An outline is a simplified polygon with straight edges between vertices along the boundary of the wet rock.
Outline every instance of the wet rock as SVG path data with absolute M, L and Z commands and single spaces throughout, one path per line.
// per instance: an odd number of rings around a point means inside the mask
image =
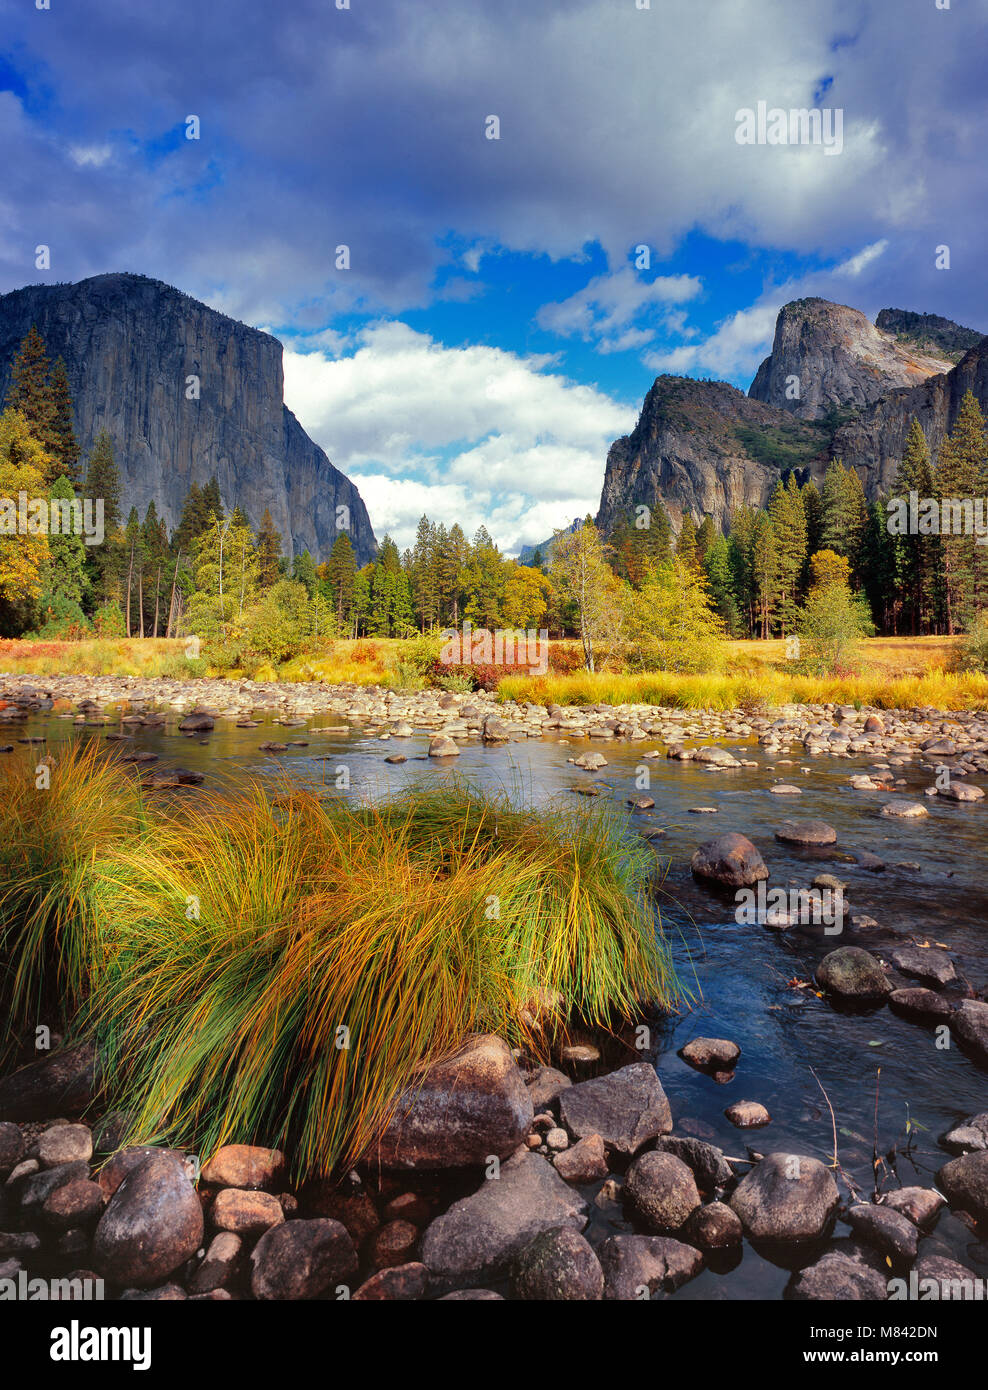
M 568 1044 L 561 1049 L 560 1055 L 562 1060 L 574 1064 L 581 1064 L 588 1065 L 600 1060 L 600 1050 L 591 1044 L 580 1043 L 582 1044 Z
M 694 853 L 691 860 L 691 870 L 696 877 L 712 880 L 723 885 L 733 887 L 749 886 L 768 877 L 768 870 L 758 850 L 746 837 L 734 831 L 714 838 L 701 844 Z
M 432 758 L 442 758 L 460 755 L 460 749 L 452 738 L 444 735 L 438 735 L 431 739 L 428 752 L 428 756 Z
M 634 1063 L 610 1074 L 576 1084 L 560 1095 L 560 1112 L 564 1126 L 576 1140 L 599 1134 L 609 1151 L 630 1158 L 650 1140 L 672 1129 L 672 1121 L 668 1100 L 653 1067 L 647 1063 Z
M 409 1262 L 402 1265 L 381 1269 L 362 1284 L 353 1295 L 353 1301 L 417 1301 L 425 1298 L 429 1288 L 429 1272 L 426 1266 L 419 1262 Z
M 860 1001 L 875 1001 L 883 998 L 892 992 L 892 987 L 879 962 L 871 953 L 859 947 L 839 947 L 824 957 L 817 967 L 815 977 L 821 988 L 845 999 Z
M 839 1200 L 839 1193 L 831 1173 L 820 1161 L 810 1157 L 786 1153 L 775 1153 L 764 1156 L 741 1182 L 730 1200 L 730 1205 L 740 1218 L 748 1236 L 755 1239 L 786 1241 L 815 1239 L 825 1231 Z
M 874 1269 L 842 1252 L 832 1251 L 825 1254 L 818 1260 L 793 1276 L 786 1290 L 786 1297 L 798 1301 L 884 1301 L 888 1295 L 887 1280 Z
M 276 1190 L 284 1182 L 286 1167 L 285 1155 L 281 1151 L 257 1146 L 235 1144 L 222 1146 L 203 1168 L 201 1175 L 203 1181 L 223 1188 L 257 1189 L 271 1191 Z
M 367 1252 L 370 1264 L 375 1269 L 406 1264 L 413 1259 L 419 1240 L 419 1229 L 408 1220 L 396 1219 L 387 1222 L 378 1229 L 370 1239 Z
M 92 1044 L 83 1044 L 71 1049 L 53 1053 L 16 1071 L 0 1080 L 0 1119 L 25 1121 L 45 1119 L 54 1115 L 73 1116 L 81 1113 L 93 1102 L 96 1086 L 96 1053 Z
M 147 1287 L 168 1276 L 195 1253 L 201 1242 L 204 1228 L 200 1201 L 181 1164 L 171 1153 L 159 1152 L 148 1156 L 123 1179 L 107 1206 L 96 1229 L 92 1252 L 94 1265 L 108 1281 L 120 1285 Z
M 763 1127 L 771 1122 L 771 1117 L 766 1107 L 757 1102 L 749 1101 L 737 1101 L 725 1109 L 725 1117 L 733 1124 L 739 1128 L 750 1128 Z
M 919 802 L 897 801 L 884 804 L 880 809 L 880 814 L 886 817 L 908 819 L 918 819 L 929 815 L 928 809 Z
M 792 784 L 777 783 L 770 786 L 769 790 L 772 794 L 779 795 L 802 795 L 802 789 Z
M 512 1285 L 515 1298 L 525 1300 L 548 1301 L 599 1301 L 603 1298 L 604 1276 L 600 1262 L 592 1247 L 580 1233 L 570 1227 L 562 1227 L 540 1233 L 520 1251 L 515 1261 Z
M 507 1271 L 513 1259 L 530 1240 L 543 1231 L 564 1225 L 581 1231 L 586 1223 L 586 1203 L 565 1184 L 549 1163 L 539 1155 L 520 1151 L 501 1165 L 499 1177 L 486 1180 L 478 1191 L 460 1200 L 430 1224 L 424 1233 L 420 1258 L 444 1287 L 478 1285 Z
M 983 1288 L 983 1274 L 979 1276 L 971 1269 L 946 1256 L 938 1255 L 922 1255 L 914 1266 L 913 1273 L 919 1295 L 929 1300 L 931 1296 L 941 1300 L 960 1301 L 978 1298 L 979 1279 Z
M 357 1258 L 351 1238 L 343 1226 L 328 1218 L 289 1221 L 273 1227 L 261 1237 L 252 1254 L 250 1278 L 251 1290 L 255 1298 L 266 1301 L 284 1301 L 316 1298 L 341 1286 L 352 1287 L 357 1273 Z
M 110 1198 L 118 1189 L 125 1177 L 150 1156 L 161 1154 L 167 1154 L 184 1169 L 184 1158 L 174 1150 L 166 1150 L 151 1146 L 132 1146 L 115 1153 L 99 1170 L 96 1177 L 106 1199 Z
M 610 1301 L 631 1301 L 646 1298 L 657 1292 L 672 1293 L 700 1273 L 704 1265 L 704 1257 L 697 1248 L 670 1237 L 630 1235 L 615 1235 L 604 1241 L 599 1256 L 605 1279 L 604 1299 Z
M 244 1245 L 240 1236 L 230 1231 L 223 1231 L 213 1237 L 202 1260 L 188 1280 L 189 1291 L 193 1294 L 202 1294 L 229 1287 L 238 1282 L 244 1266 Z
M 22 1160 L 26 1148 L 21 1130 L 17 1125 L 11 1122 L 0 1122 L 0 1179 L 5 1178 Z
M 737 1044 L 726 1039 L 696 1038 L 685 1045 L 678 1054 L 691 1065 L 700 1069 L 714 1069 L 728 1071 L 732 1069 L 739 1058 L 741 1050 Z
M 951 1153 L 960 1154 L 988 1149 L 988 1111 L 968 1118 L 960 1125 L 955 1127 L 945 1135 L 942 1143 Z
M 181 721 L 178 726 L 179 730 L 183 732 L 207 732 L 214 729 L 214 718 L 205 712 L 192 712 Z
M 606 1176 L 608 1171 L 605 1143 L 599 1134 L 594 1134 L 580 1140 L 555 1158 L 555 1167 L 557 1172 L 565 1181 L 576 1184 L 588 1184 Z
M 979 1221 L 988 1220 L 988 1151 L 970 1152 L 949 1162 L 937 1173 L 937 1180 L 952 1207 L 970 1213 Z
M 911 1186 L 886 1194 L 883 1204 L 906 1217 L 923 1230 L 929 1229 L 933 1224 L 937 1215 L 945 1204 L 945 1198 L 934 1189 Z
M 259 1235 L 284 1220 L 284 1214 L 277 1197 L 269 1193 L 232 1188 L 225 1188 L 218 1193 L 212 1205 L 210 1216 L 213 1226 L 220 1231 L 231 1232 L 248 1239 Z
M 953 1012 L 953 1006 L 933 990 L 920 987 L 912 987 L 895 990 L 888 996 L 890 1009 L 906 1018 L 924 1021 L 932 1021 L 949 1018 Z
M 782 823 L 775 831 L 775 838 L 781 842 L 807 846 L 823 846 L 836 843 L 837 837 L 835 829 L 823 820 L 813 820 L 793 821 L 789 820 Z
M 856 1203 L 849 1208 L 846 1219 L 858 1237 L 868 1245 L 899 1263 L 911 1263 L 917 1256 L 919 1232 L 917 1226 L 904 1215 L 883 1205 Z
M 491 1290 L 478 1288 L 453 1291 L 442 1296 L 438 1301 L 504 1301 L 503 1296 Z
M 574 765 L 584 770 L 591 771 L 596 771 L 608 765 L 607 759 L 602 754 L 594 752 L 586 752 L 576 759 Z
M 951 1029 L 957 1038 L 983 1066 L 988 1066 L 988 1003 L 964 998 L 952 1017 L 950 1023 Z
M 623 1191 L 626 1207 L 635 1221 L 650 1232 L 659 1233 L 678 1230 L 701 1203 L 693 1174 L 689 1167 L 672 1153 L 651 1151 L 637 1157 L 630 1166 Z
M 888 954 L 892 964 L 903 974 L 930 984 L 942 987 L 956 980 L 956 972 L 950 956 L 944 951 L 933 948 L 926 948 L 910 946 L 892 948 Z
M 494 1035 L 481 1035 L 468 1041 L 456 1056 L 429 1069 L 420 1082 L 402 1096 L 389 1123 L 370 1156 L 385 1168 L 425 1169 L 480 1165 L 491 1156 L 505 1157 L 521 1144 L 530 1130 L 534 1114 L 532 1098 L 508 1046 Z
M 952 780 L 947 787 L 937 788 L 938 795 L 946 799 L 958 802 L 969 803 L 979 801 L 985 797 L 984 789 L 976 785 Z
M 699 1188 L 703 1191 L 710 1192 L 733 1181 L 733 1172 L 721 1149 L 698 1138 L 667 1135 L 656 1140 L 656 1150 L 673 1154 L 684 1162 L 691 1170 Z
M 728 1248 L 740 1244 L 743 1238 L 743 1228 L 740 1219 L 734 1211 L 724 1203 L 716 1201 L 692 1211 L 684 1229 L 684 1234 L 691 1243 L 704 1250 Z

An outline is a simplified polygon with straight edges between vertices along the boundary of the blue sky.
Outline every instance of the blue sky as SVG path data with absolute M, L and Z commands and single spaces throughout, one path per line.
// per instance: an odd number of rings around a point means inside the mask
M 287 402 L 337 465 L 358 481 L 376 528 L 408 543 L 420 513 L 488 530 L 509 551 L 596 507 L 609 442 L 632 427 L 643 396 L 660 371 L 729 380 L 745 390 L 770 344 L 777 309 L 788 299 L 816 293 L 874 314 L 886 305 L 941 313 L 988 332 L 988 290 L 983 272 L 988 0 L 845 0 L 796 6 L 780 0 L 592 0 L 415 0 L 352 0 L 344 10 L 319 0 L 276 7 L 260 0 L 157 0 L 152 8 L 111 0 L 39 10 L 24 0 L 0 0 L 0 136 L 6 156 L 0 188 L 0 290 L 122 269 L 156 276 L 284 340 Z M 763 101 L 782 108 L 826 105 L 844 112 L 843 150 L 831 158 L 819 148 L 738 145 L 735 113 Z M 35 270 L 34 247 L 51 245 L 51 272 Z M 950 272 L 935 270 L 935 249 L 951 246 Z M 337 245 L 350 246 L 350 269 L 336 269 Z M 485 139 L 489 115 L 499 116 L 500 139 Z M 187 116 L 199 117 L 199 140 L 186 139 Z

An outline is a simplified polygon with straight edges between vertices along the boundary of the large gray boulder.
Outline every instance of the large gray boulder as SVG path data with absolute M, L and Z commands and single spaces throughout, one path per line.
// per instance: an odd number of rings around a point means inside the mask
M 277 1225 L 262 1235 L 251 1256 L 251 1290 L 255 1298 L 266 1301 L 287 1301 L 316 1298 L 341 1286 L 348 1287 L 354 1284 L 357 1273 L 357 1257 L 350 1235 L 340 1223 L 326 1218 L 316 1218 L 307 1220 L 295 1220 Z
M 887 1279 L 868 1265 L 841 1251 L 829 1251 L 818 1260 L 793 1276 L 786 1290 L 786 1298 L 798 1301 L 884 1301 L 888 1295 Z
M 552 1165 L 539 1155 L 520 1150 L 500 1166 L 499 1176 L 486 1179 L 478 1191 L 455 1203 L 427 1227 L 422 1240 L 420 1259 L 429 1269 L 436 1284 L 447 1288 L 477 1286 L 508 1271 L 514 1258 L 539 1233 L 562 1226 L 582 1231 L 586 1223 L 587 1204 L 557 1175 Z
M 762 1158 L 741 1182 L 730 1200 L 730 1205 L 740 1218 L 749 1238 L 771 1241 L 797 1241 L 817 1238 L 826 1230 L 839 1199 L 837 1186 L 829 1170 L 818 1159 L 786 1153 L 773 1153 Z
M 649 1151 L 636 1158 L 629 1169 L 623 1191 L 626 1209 L 638 1225 L 653 1234 L 679 1230 L 701 1202 L 692 1171 L 683 1161 L 671 1153 Z
M 647 1063 L 634 1063 L 609 1074 L 574 1085 L 560 1093 L 560 1109 L 563 1125 L 576 1140 L 598 1133 L 610 1152 L 630 1158 L 649 1141 L 672 1130 L 672 1119 L 668 1100 L 653 1067 Z
M 629 1301 L 646 1299 L 656 1292 L 673 1292 L 701 1272 L 705 1261 L 701 1251 L 690 1245 L 673 1238 L 660 1236 L 616 1235 L 605 1241 L 599 1253 L 605 1280 L 604 1299 L 608 1301 Z
M 937 1179 L 951 1206 L 968 1212 L 981 1221 L 988 1221 L 988 1151 L 976 1151 L 955 1158 L 940 1169 Z
M 201 1204 L 181 1162 L 172 1154 L 164 1151 L 149 1155 L 125 1177 L 110 1200 L 96 1228 L 92 1250 L 93 1266 L 112 1284 L 145 1288 L 161 1282 L 194 1254 L 202 1241 L 204 1226 Z
M 862 948 L 850 946 L 838 948 L 825 956 L 816 969 L 816 982 L 825 990 L 842 998 L 855 1001 L 877 1001 L 891 993 L 893 988 L 876 957 Z
M 950 1025 L 955 1036 L 981 1065 L 988 1067 L 988 1003 L 976 1000 L 964 999 L 951 1018 Z
M 469 1040 L 455 1056 L 430 1068 L 416 1085 L 403 1094 L 381 1138 L 368 1156 L 387 1169 L 434 1169 L 482 1165 L 491 1157 L 505 1158 L 523 1142 L 531 1129 L 534 1112 L 531 1094 L 506 1042 L 494 1035 L 480 1035 Z
M 525 1246 L 516 1259 L 513 1280 L 513 1290 L 515 1298 L 529 1301 L 598 1301 L 603 1297 L 604 1276 L 598 1257 L 584 1236 L 570 1227 L 562 1227 L 541 1233 Z

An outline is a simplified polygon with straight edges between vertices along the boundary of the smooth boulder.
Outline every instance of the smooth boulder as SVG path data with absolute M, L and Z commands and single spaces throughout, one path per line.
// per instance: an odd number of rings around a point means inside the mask
M 741 1182 L 728 1203 L 739 1217 L 749 1238 L 771 1241 L 797 1241 L 817 1238 L 824 1232 L 839 1201 L 839 1193 L 832 1174 L 819 1160 L 806 1156 L 775 1152 L 762 1158 Z
M 201 1204 L 181 1162 L 172 1154 L 163 1151 L 147 1156 L 125 1177 L 110 1200 L 96 1228 L 92 1250 L 93 1266 L 112 1284 L 145 1288 L 162 1281 L 193 1255 L 201 1244 L 204 1228 Z
M 758 850 L 748 838 L 736 832 L 729 832 L 707 841 L 699 846 L 692 856 L 691 867 L 694 876 L 734 888 L 748 886 L 768 878 L 769 872 Z

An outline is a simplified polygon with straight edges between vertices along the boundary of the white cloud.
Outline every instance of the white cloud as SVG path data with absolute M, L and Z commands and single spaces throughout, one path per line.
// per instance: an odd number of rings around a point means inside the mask
M 665 306 L 681 304 L 695 298 L 702 290 L 702 282 L 696 277 L 683 274 L 646 281 L 628 265 L 612 273 L 597 276 L 581 289 L 563 301 L 542 305 L 536 317 L 539 327 L 566 336 L 580 336 L 584 341 L 596 343 L 600 352 L 612 352 L 641 347 L 653 339 L 658 326 L 670 316 L 655 313 Z M 644 315 L 650 315 L 654 321 L 646 326 L 637 321 Z
M 422 511 L 449 525 L 458 520 L 468 533 L 484 523 L 501 546 L 513 551 L 523 544 L 544 539 L 556 527 L 597 508 L 607 451 L 614 438 L 632 429 L 638 409 L 550 371 L 552 357 L 525 357 L 483 344 L 451 349 L 399 321 L 388 320 L 362 330 L 353 354 L 333 360 L 321 352 L 285 351 L 285 399 L 309 433 L 360 487 L 378 535 L 390 529 L 401 546 L 410 544 Z
M 857 277 L 884 254 L 889 244 L 888 239 L 882 239 L 865 247 L 859 252 L 834 268 L 833 274 L 853 277 Z

